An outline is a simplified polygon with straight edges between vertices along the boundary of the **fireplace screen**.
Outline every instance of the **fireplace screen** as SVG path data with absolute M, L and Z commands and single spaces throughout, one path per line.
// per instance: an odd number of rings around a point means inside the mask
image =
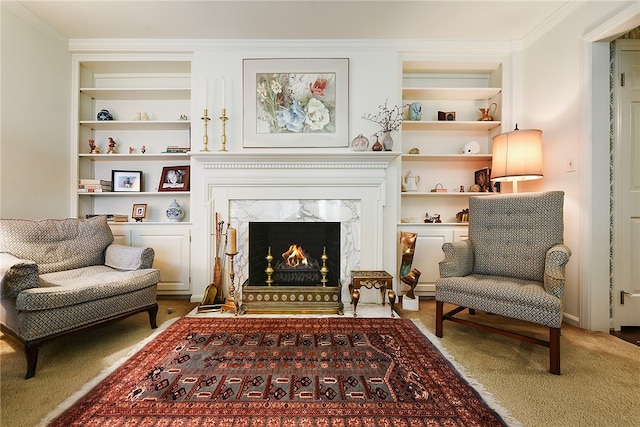
M 322 257 L 326 254 L 327 286 L 338 286 L 340 274 L 340 222 L 250 222 L 249 227 L 249 285 L 267 285 L 267 275 L 266 270 L 268 266 L 267 257 L 270 248 L 273 259 L 271 266 L 274 271 L 272 277 L 272 286 L 321 286 L 322 275 L 320 270 L 323 264 Z

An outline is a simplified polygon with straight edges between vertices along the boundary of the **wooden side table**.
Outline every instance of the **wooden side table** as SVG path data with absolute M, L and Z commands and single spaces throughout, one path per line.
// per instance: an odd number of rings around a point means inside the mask
M 354 307 L 354 317 L 357 316 L 356 312 L 360 294 L 359 288 L 363 287 L 370 289 L 374 288 L 379 289 L 382 295 L 382 304 L 385 305 L 385 294 L 387 290 L 389 291 L 388 296 L 391 309 L 391 314 L 393 318 L 393 305 L 395 302 L 395 293 L 392 285 L 393 277 L 385 271 L 379 270 L 351 270 L 351 280 L 349 287 L 351 298 L 351 302 Z

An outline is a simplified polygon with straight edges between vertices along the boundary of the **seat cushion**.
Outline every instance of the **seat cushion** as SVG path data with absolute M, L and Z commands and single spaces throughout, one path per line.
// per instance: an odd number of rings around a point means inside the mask
M 148 269 L 129 271 L 116 270 L 103 265 L 100 265 L 40 275 L 40 287 L 22 291 L 17 297 L 16 306 L 18 310 L 27 311 L 36 311 L 75 305 L 91 301 L 96 301 L 118 295 L 124 295 L 147 287 L 154 286 L 160 281 L 160 275 L 158 269 Z
M 546 292 L 542 282 L 508 277 L 473 274 L 463 277 L 457 277 L 441 278 L 436 281 L 436 300 L 521 320 L 557 328 L 561 327 L 562 317 L 562 300 Z

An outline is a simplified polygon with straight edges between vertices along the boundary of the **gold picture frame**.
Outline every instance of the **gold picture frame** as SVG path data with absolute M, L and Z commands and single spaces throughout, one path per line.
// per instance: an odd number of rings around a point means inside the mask
M 142 222 L 142 221 L 146 216 L 147 208 L 147 204 L 135 204 L 133 205 L 132 214 L 132 218 L 136 220 L 136 222 Z

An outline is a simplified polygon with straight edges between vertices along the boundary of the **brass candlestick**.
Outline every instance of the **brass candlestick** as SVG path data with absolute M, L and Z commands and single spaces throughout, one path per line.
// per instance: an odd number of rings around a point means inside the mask
M 230 272 L 229 274 L 230 278 L 229 293 L 224 304 L 221 308 L 221 312 L 227 311 L 232 312 L 236 315 L 239 315 L 240 309 L 239 292 L 236 292 L 234 282 L 235 275 L 234 268 L 234 258 L 237 254 L 237 252 L 233 253 L 229 253 L 225 254 L 230 257 Z
M 210 151 L 208 147 L 208 123 L 211 119 L 208 116 L 208 109 L 204 109 L 204 113 L 202 118 L 201 116 L 201 120 L 203 120 L 204 124 L 203 146 L 203 149 L 199 150 L 202 152 L 208 152 Z
M 228 121 L 228 117 L 226 115 L 226 108 L 224 108 L 223 107 L 221 116 L 218 118 L 221 120 L 222 124 L 222 133 L 221 138 L 222 148 L 217 151 L 223 152 L 227 152 L 226 145 L 227 140 L 226 133 L 226 122 Z
M 274 270 L 271 264 L 273 257 L 271 253 L 271 247 L 269 247 L 268 250 L 268 254 L 266 258 L 267 262 L 267 267 L 265 270 L 266 275 L 267 273 L 267 278 L 266 282 L 268 286 L 271 286 L 274 281 L 273 282 L 272 276 L 274 272 Z
M 321 257 L 322 263 L 323 263 L 321 268 L 320 271 L 322 275 L 322 277 L 321 282 L 323 287 L 326 287 L 327 281 L 328 283 L 327 275 L 329 270 L 328 269 L 326 265 L 326 260 L 327 262 L 328 257 L 326 253 L 326 247 L 323 248 L 323 253 Z

